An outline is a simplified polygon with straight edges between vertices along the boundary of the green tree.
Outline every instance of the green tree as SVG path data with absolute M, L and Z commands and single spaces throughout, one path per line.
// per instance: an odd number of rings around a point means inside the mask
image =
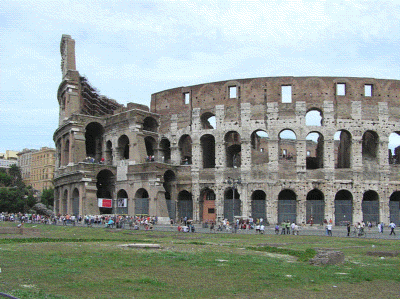
M 48 188 L 50 189 L 44 189 L 41 196 L 41 201 L 46 207 L 53 206 L 54 204 L 54 189 L 52 188 Z

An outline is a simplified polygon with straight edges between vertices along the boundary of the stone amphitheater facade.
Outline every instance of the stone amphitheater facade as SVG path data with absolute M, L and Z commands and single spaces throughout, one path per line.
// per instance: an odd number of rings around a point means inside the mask
M 158 217 L 160 222 L 187 217 L 199 222 L 238 218 L 263 218 L 265 222 L 273 224 L 288 220 L 300 223 L 320 223 L 330 219 L 337 225 L 362 221 L 379 222 L 400 221 L 399 211 L 400 197 L 399 148 L 389 151 L 389 136 L 400 133 L 400 81 L 383 79 L 338 77 L 270 77 L 230 80 L 169 89 L 152 95 L 150 107 L 133 103 L 124 106 L 99 94 L 75 68 L 75 41 L 69 36 L 64 34 L 61 41 L 62 79 L 58 92 L 60 108 L 60 122 L 54 136 L 57 152 L 55 183 L 55 212 L 62 214 L 86 214 L 115 213 L 132 215 L 145 214 Z

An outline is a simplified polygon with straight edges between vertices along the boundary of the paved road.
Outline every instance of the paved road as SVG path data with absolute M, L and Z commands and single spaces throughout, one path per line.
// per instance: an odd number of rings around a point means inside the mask
M 370 238 L 381 239 L 400 240 L 400 231 L 397 232 L 396 235 L 389 235 L 391 229 L 387 228 L 383 234 L 378 232 L 378 229 L 375 227 L 370 229 L 366 228 L 366 236 L 362 236 L 358 237 L 356 234 L 350 233 L 350 237 L 355 238 Z M 308 226 L 300 228 L 300 235 L 305 235 L 326 236 L 326 232 L 325 227 L 321 226 Z M 155 231 L 178 231 L 178 225 L 155 225 L 153 229 Z M 347 237 L 347 227 L 334 227 L 332 230 L 333 237 Z M 200 225 L 195 225 L 195 233 L 210 233 L 210 228 L 204 228 Z M 273 226 L 267 226 L 265 229 L 265 235 L 275 235 L 275 230 Z M 240 234 L 256 234 L 256 232 L 253 228 L 252 230 L 238 230 L 237 233 Z M 224 231 L 220 232 L 215 232 L 219 234 L 222 233 L 231 233 L 231 231 Z M 283 234 L 282 237 L 286 237 Z

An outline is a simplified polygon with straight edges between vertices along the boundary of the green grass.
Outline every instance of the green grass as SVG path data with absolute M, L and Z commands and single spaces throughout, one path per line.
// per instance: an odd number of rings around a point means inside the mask
M 116 231 L 99 228 L 48 226 L 36 226 L 40 231 L 40 236 L 8 235 L 0 237 L 0 291 L 22 298 L 205 298 L 229 298 L 233 297 L 248 298 L 302 298 L 329 298 L 330 294 L 339 297 L 351 298 L 351 294 L 357 290 L 357 297 L 369 298 L 376 290 L 378 298 L 394 298 L 391 290 L 400 288 L 400 257 L 382 259 L 365 255 L 370 250 L 389 251 L 397 250 L 399 241 L 345 238 L 329 238 L 313 236 L 288 236 L 237 234 L 186 234 L 175 232 Z M 346 259 L 344 264 L 332 266 L 312 266 L 307 262 L 315 253 L 315 248 L 331 248 L 344 251 Z M 136 242 L 161 244 L 162 250 L 122 248 L 116 245 Z M 360 291 L 354 286 L 363 286 Z

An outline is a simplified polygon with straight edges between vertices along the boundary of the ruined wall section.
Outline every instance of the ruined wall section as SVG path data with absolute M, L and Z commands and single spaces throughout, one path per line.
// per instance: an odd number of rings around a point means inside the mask
M 151 111 L 162 115 L 162 123 L 169 127 L 171 114 L 177 114 L 182 120 L 178 128 L 182 128 L 191 123 L 190 111 L 195 108 L 200 108 L 202 113 L 213 110 L 216 105 L 225 105 L 225 121 L 240 120 L 240 104 L 245 103 L 251 103 L 252 119 L 265 119 L 269 103 L 278 103 L 278 118 L 283 119 L 295 119 L 296 102 L 306 102 L 306 111 L 314 108 L 324 112 L 324 102 L 332 100 L 335 113 L 335 119 L 352 119 L 352 105 L 354 101 L 361 102 L 363 120 L 377 121 L 379 113 L 378 102 L 387 102 L 389 110 L 389 121 L 397 121 L 400 117 L 400 109 L 398 103 L 398 99 L 400 92 L 400 82 L 393 80 L 366 78 L 328 77 L 269 77 L 264 78 L 242 79 L 210 83 L 167 90 L 152 95 Z M 281 86 L 292 86 L 292 103 L 282 103 Z M 345 92 L 342 96 L 337 94 L 337 86 L 341 84 L 345 85 Z M 230 98 L 230 87 L 236 87 L 236 97 Z M 190 93 L 190 103 L 185 104 L 184 93 Z M 371 95 L 365 95 L 365 85 L 371 86 Z

